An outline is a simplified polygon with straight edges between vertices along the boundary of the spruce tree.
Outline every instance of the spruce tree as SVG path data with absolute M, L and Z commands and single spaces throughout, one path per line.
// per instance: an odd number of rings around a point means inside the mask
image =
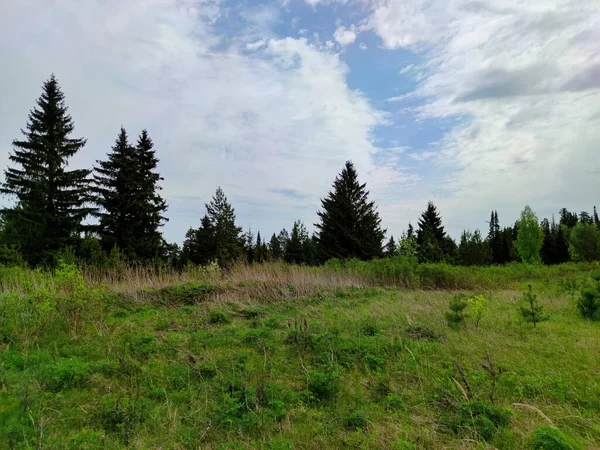
M 546 219 L 542 219 L 541 226 L 543 234 L 543 241 L 541 249 L 540 254 L 543 264 L 549 265 L 554 264 L 555 258 L 554 252 L 555 248 L 555 236 L 551 229 L 550 222 Z
M 163 179 L 155 170 L 158 163 L 152 142 L 146 130 L 143 130 L 135 146 L 129 144 L 126 130 L 122 127 L 115 143 L 106 161 L 97 161 L 94 178 L 99 220 L 98 231 L 105 249 L 109 250 L 115 246 L 119 248 L 129 260 L 148 260 L 162 255 L 165 248 L 159 229 L 167 219 L 163 215 L 167 208 L 166 203 L 158 193 L 161 188 L 158 183 Z
M 186 234 L 185 240 L 183 244 L 182 255 L 182 259 L 187 262 L 188 261 L 198 265 L 207 265 L 216 260 L 216 253 L 215 230 L 207 214 L 205 214 L 201 220 L 201 224 L 199 228 L 194 230 L 191 227 Z
M 255 261 L 256 247 L 254 241 L 254 236 L 250 228 L 244 235 L 245 242 L 244 247 L 246 254 L 247 261 L 250 265 Z
M 438 262 L 444 260 L 444 247 L 448 247 L 446 239 L 446 234 L 442 225 L 442 220 L 434 204 L 430 201 L 418 222 L 417 237 L 417 242 L 419 262 Z
M 374 202 L 368 200 L 369 193 L 366 189 L 366 184 L 359 184 L 358 175 L 352 162 L 347 161 L 343 170 L 336 178 L 333 184 L 333 189 L 322 202 L 322 210 L 317 213 L 321 221 L 315 225 L 318 231 L 316 239 L 321 253 L 325 259 L 334 258 L 358 258 L 364 260 L 371 259 L 382 255 L 382 243 L 385 233 L 381 228 L 381 221 Z
M 255 258 L 256 262 L 261 263 L 263 263 L 267 258 L 267 252 L 268 252 L 266 244 L 263 240 L 261 236 L 260 231 L 258 231 L 256 241 L 256 247 Z
M 13 232 L 8 238 L 10 243 L 18 246 L 23 256 L 29 264 L 51 263 L 56 252 L 63 247 L 75 244 L 79 238 L 79 232 L 84 229 L 81 221 L 94 210 L 88 206 L 89 169 L 66 170 L 69 161 L 86 143 L 86 139 L 70 137 L 75 127 L 65 103 L 64 96 L 53 74 L 43 85 L 43 91 L 34 108 L 30 113 L 23 140 L 13 140 L 14 151 L 8 158 L 17 167 L 10 167 L 5 172 L 5 179 L 0 188 L 0 193 L 16 197 L 16 205 L 2 210 L 3 218 Z
M 397 253 L 398 248 L 393 236 L 393 234 L 385 246 L 384 256 L 389 257 L 394 257 Z
M 210 203 L 206 204 L 207 215 L 211 225 L 214 230 L 215 256 L 219 264 L 223 267 L 230 267 L 243 253 L 243 249 L 244 241 L 242 235 L 242 228 L 235 225 L 235 210 L 228 201 L 222 189 L 219 186 Z
M 597 212 L 596 206 L 594 206 L 593 209 L 593 222 L 600 230 L 600 219 Z
M 305 252 L 306 242 L 309 241 L 309 236 L 305 226 L 300 220 L 296 220 L 293 225 L 292 231 L 285 247 L 285 254 L 284 258 L 287 263 L 302 264 L 306 262 L 306 257 Z
M 269 260 L 280 260 L 283 256 L 283 252 L 281 244 L 279 239 L 274 232 L 269 242 Z
M 498 217 L 497 211 L 492 211 L 489 226 L 489 230 L 487 238 L 489 245 L 491 257 L 491 262 L 494 264 L 502 264 L 502 240 L 500 227 Z

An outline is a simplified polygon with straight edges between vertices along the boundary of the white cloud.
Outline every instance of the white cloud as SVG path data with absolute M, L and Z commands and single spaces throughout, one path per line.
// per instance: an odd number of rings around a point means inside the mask
M 43 5 L 31 0 L 5 5 L 0 20 L 0 38 L 14 45 L 0 47 L 0 59 L 3 63 L 3 82 L 0 86 L 0 165 L 6 165 L 11 140 L 18 136 L 44 80 L 54 71 L 62 86 L 76 126 L 75 135 L 88 137 L 88 143 L 75 162 L 88 167 L 97 159 L 105 158 L 122 124 L 134 137 L 144 126 L 149 130 L 161 162 L 159 168 L 165 179 L 163 192 L 170 205 L 165 233 L 169 240 L 181 240 L 187 227 L 197 224 L 206 202 L 220 184 L 235 205 L 241 224 L 266 233 L 273 232 L 299 218 L 311 225 L 321 198 L 347 159 L 352 159 L 373 190 L 398 181 L 392 169 L 376 167 L 372 158 L 377 150 L 372 141 L 372 129 L 386 120 L 383 114 L 372 107 L 364 95 L 349 88 L 346 79 L 348 68 L 335 53 L 324 52 L 304 38 L 269 39 L 260 53 L 245 53 L 230 45 L 211 26 L 221 12 L 216 2 L 205 2 L 193 8 L 196 2 L 176 0 L 107 3 L 94 0 L 63 0 L 59 6 Z M 273 191 L 298 193 L 285 201 Z
M 362 50 L 367 50 L 368 48 L 366 44 L 361 42 L 359 45 L 359 48 Z
M 347 29 L 341 25 L 337 27 L 334 33 L 334 38 L 340 45 L 345 46 L 350 44 L 355 41 L 357 36 L 354 25 Z
M 264 46 L 265 46 L 266 42 L 264 40 L 260 40 L 255 42 L 246 44 L 246 49 L 252 51 L 254 51 Z
M 477 2 L 467 0 L 422 2 L 418 0 L 376 0 L 365 25 L 381 37 L 384 46 L 390 49 L 404 48 L 423 55 L 424 61 L 415 77 L 419 83 L 414 92 L 388 99 L 389 102 L 420 99 L 422 105 L 410 108 L 418 120 L 448 120 L 449 130 L 440 143 L 436 159 L 441 165 L 433 172 L 450 172 L 442 186 L 446 192 L 439 200 L 456 230 L 482 223 L 489 209 L 497 208 L 505 224 L 513 220 L 527 202 L 543 217 L 564 206 L 578 210 L 591 209 L 597 197 L 600 156 L 597 147 L 600 140 L 600 127 L 593 121 L 600 107 L 600 12 L 595 1 L 548 0 L 543 2 L 522 2 L 518 0 Z M 401 72 L 414 74 L 415 69 L 407 65 Z

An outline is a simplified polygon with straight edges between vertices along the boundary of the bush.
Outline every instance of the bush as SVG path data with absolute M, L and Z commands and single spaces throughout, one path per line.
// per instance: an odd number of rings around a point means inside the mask
M 344 420 L 344 427 L 348 429 L 362 429 L 366 427 L 368 423 L 368 419 L 366 413 L 362 410 L 358 409 L 350 411 L 345 417 Z
M 600 272 L 596 272 L 592 276 L 593 285 L 584 287 L 581 292 L 581 296 L 578 301 L 577 304 L 578 309 L 582 316 L 591 320 L 600 320 Z
M 467 300 L 469 310 L 472 311 L 472 315 L 475 320 L 476 327 L 478 327 L 480 321 L 484 315 L 486 309 L 487 299 L 482 295 L 479 295 L 471 297 Z
M 577 450 L 581 448 L 579 444 L 569 437 L 564 434 L 559 430 L 546 425 L 538 428 L 530 435 L 527 443 L 529 448 L 533 450 Z
M 316 371 L 309 374 L 308 385 L 308 389 L 310 394 L 313 399 L 321 401 L 322 400 L 327 400 L 333 398 L 337 392 L 339 381 L 337 374 L 318 372 Z
M 209 323 L 214 324 L 227 324 L 231 322 L 231 320 L 229 316 L 226 312 L 218 310 L 212 310 L 214 311 L 210 311 L 208 315 L 208 319 Z
M 466 315 L 464 311 L 469 304 L 465 298 L 464 294 L 460 294 L 453 297 L 450 301 L 449 307 L 450 311 L 446 312 L 445 316 L 449 326 L 456 327 L 460 325 L 464 322 Z
M 450 426 L 455 433 L 465 434 L 473 434 L 487 441 L 491 439 L 498 429 L 510 425 L 511 411 L 507 409 L 494 405 L 489 402 L 476 400 L 468 403 L 463 403 L 459 408 Z

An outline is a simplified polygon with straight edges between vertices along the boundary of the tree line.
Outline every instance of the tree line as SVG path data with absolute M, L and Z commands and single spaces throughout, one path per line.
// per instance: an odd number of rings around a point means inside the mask
M 156 170 L 159 161 L 147 130 L 142 130 L 134 143 L 123 126 L 110 151 L 90 169 L 68 169 L 69 162 L 86 144 L 86 139 L 73 137 L 74 125 L 56 78 L 52 75 L 43 85 L 42 94 L 31 112 L 22 139 L 15 139 L 0 192 L 16 201 L 14 205 L 1 209 L 0 236 L 0 264 L 26 263 L 32 266 L 51 266 L 60 258 L 71 255 L 87 263 L 104 266 L 116 261 L 147 263 L 159 262 L 181 267 L 188 263 L 204 265 L 214 262 L 226 267 L 241 259 L 254 264 L 276 259 L 298 264 L 320 264 L 332 258 L 366 260 L 383 257 L 408 257 L 417 262 L 442 262 L 465 265 L 505 264 L 514 261 L 533 263 L 556 264 L 570 260 L 587 261 L 600 259 L 600 223 L 595 206 L 592 214 L 571 212 L 564 208 L 559 211 L 559 221 L 545 219 L 540 222 L 531 209 L 526 207 L 514 225 L 501 228 L 497 211 L 491 211 L 488 234 L 484 237 L 479 230 L 463 232 L 458 244 L 446 233 L 439 212 L 430 201 L 418 221 L 416 231 L 411 223 L 398 241 L 391 237 L 387 240 L 375 202 L 371 200 L 365 183 L 360 183 L 354 164 L 348 161 L 334 181 L 331 191 L 322 199 L 314 234 L 310 236 L 304 223 L 295 221 L 290 232 L 284 229 L 268 238 L 243 229 L 236 224 L 235 210 L 219 186 L 209 203 L 197 229 L 189 228 L 182 247 L 165 242 L 160 231 L 166 220 L 167 203 L 160 195 L 162 177 Z

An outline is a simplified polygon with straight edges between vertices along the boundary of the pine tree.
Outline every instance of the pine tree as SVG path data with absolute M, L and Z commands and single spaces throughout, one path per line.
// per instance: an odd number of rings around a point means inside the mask
M 279 260 L 283 258 L 283 253 L 282 246 L 279 239 L 274 232 L 269 242 L 269 260 Z
M 541 223 L 541 227 L 543 234 L 543 241 L 542 246 L 540 251 L 540 255 L 543 263 L 549 265 L 554 264 L 555 258 L 554 252 L 555 250 L 555 236 L 551 228 L 550 223 L 547 219 L 543 219 Z
M 411 223 L 409 222 L 406 234 L 406 239 L 409 239 L 416 238 L 415 236 L 414 229 Z
M 418 222 L 417 237 L 417 242 L 419 262 L 438 262 L 444 260 L 444 247 L 447 246 L 445 239 L 446 235 L 442 224 L 442 220 L 438 213 L 434 204 L 430 201 Z
M 235 210 L 228 201 L 222 189 L 219 186 L 210 203 L 206 204 L 207 214 L 209 220 L 214 231 L 215 252 L 215 256 L 219 264 L 223 267 L 230 267 L 243 253 L 243 244 L 242 229 L 235 224 Z
M 162 179 L 155 171 L 158 163 L 152 142 L 146 130 L 142 131 L 135 147 L 129 145 L 126 130 L 122 127 L 118 137 L 106 161 L 98 161 L 94 176 L 96 197 L 96 202 L 99 207 L 99 219 L 98 232 L 107 251 L 116 246 L 131 260 L 148 260 L 162 255 L 165 249 L 163 240 L 159 229 L 167 219 L 163 215 L 167 208 L 166 203 L 158 193 L 161 188 L 158 184 Z
M 600 219 L 597 212 L 596 206 L 594 206 L 593 209 L 593 222 L 600 230 Z
M 398 248 L 394 239 L 393 234 L 385 246 L 384 256 L 388 257 L 394 257 L 397 253 Z
M 576 213 L 572 213 L 567 210 L 566 208 L 563 208 L 559 211 L 560 219 L 559 225 L 565 225 L 566 227 L 570 229 L 574 227 L 577 223 L 578 221 L 578 217 Z
M 8 157 L 17 167 L 8 168 L 5 172 L 5 181 L 0 188 L 0 193 L 16 197 L 17 202 L 14 207 L 2 209 L 4 221 L 10 223 L 8 229 L 15 231 L 8 237 L 11 244 L 17 245 L 26 261 L 32 265 L 52 262 L 55 253 L 63 247 L 75 244 L 79 238 L 79 232 L 83 230 L 82 220 L 94 210 L 87 206 L 90 170 L 66 170 L 69 161 L 86 143 L 86 139 L 70 137 L 74 129 L 73 121 L 67 110 L 63 94 L 54 75 L 43 84 L 43 92 L 37 101 L 37 105 L 30 113 L 26 131 L 22 131 L 25 139 L 13 141 L 14 152 Z
M 569 243 L 568 234 L 569 236 L 569 231 L 564 225 L 560 225 L 556 227 L 555 247 L 554 245 L 555 264 L 560 264 L 566 262 L 570 260 Z
M 365 260 L 371 259 L 382 255 L 382 243 L 385 233 L 381 228 L 381 221 L 374 202 L 368 200 L 369 193 L 366 189 L 366 184 L 359 184 L 357 173 L 352 162 L 348 161 L 342 171 L 336 178 L 333 184 L 333 189 L 322 202 L 322 210 L 317 213 L 320 219 L 320 223 L 314 225 L 318 229 L 317 240 L 320 251 L 325 258 L 357 258 Z

